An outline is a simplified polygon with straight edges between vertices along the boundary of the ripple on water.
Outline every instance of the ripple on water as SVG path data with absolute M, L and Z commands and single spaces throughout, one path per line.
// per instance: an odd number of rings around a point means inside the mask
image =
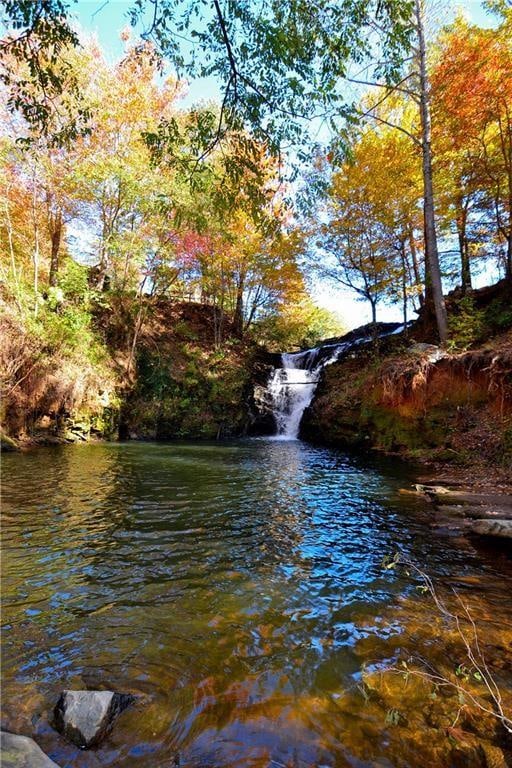
M 295 441 L 254 440 L 229 444 L 125 444 L 79 446 L 4 457 L 3 575 L 4 593 L 4 721 L 10 729 L 35 735 L 59 765 L 169 767 L 178 753 L 183 763 L 196 766 L 325 765 L 409 765 L 406 746 L 400 759 L 378 710 L 357 694 L 363 663 L 393 656 L 414 630 L 417 642 L 434 643 L 419 631 L 430 626 L 423 602 L 408 580 L 380 567 L 383 556 L 400 549 L 442 583 L 453 583 L 479 597 L 478 610 L 499 632 L 512 623 L 511 573 L 508 564 L 474 550 L 467 542 L 454 549 L 452 541 L 434 535 L 425 523 L 421 502 L 398 496 L 397 489 L 411 478 L 396 463 L 357 459 Z M 109 687 L 145 694 L 143 709 L 127 711 L 101 750 L 84 754 L 63 743 L 48 725 L 47 714 L 62 687 Z

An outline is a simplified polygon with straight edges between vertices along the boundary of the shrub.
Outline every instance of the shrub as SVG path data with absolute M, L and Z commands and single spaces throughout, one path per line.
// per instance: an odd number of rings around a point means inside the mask
M 485 332 L 485 323 L 484 312 L 476 308 L 472 296 L 464 296 L 458 302 L 449 318 L 449 337 L 448 348 L 451 350 L 463 350 L 467 349 L 480 340 L 483 336 Z

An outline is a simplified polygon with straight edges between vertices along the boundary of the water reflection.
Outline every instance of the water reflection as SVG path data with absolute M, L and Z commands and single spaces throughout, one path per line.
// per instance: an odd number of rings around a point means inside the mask
M 396 492 L 408 475 L 402 468 L 371 463 L 300 443 L 255 440 L 226 445 L 158 444 L 94 445 L 35 452 L 4 459 L 4 725 L 21 733 L 37 733 L 39 742 L 60 765 L 169 766 L 179 753 L 182 764 L 218 766 L 287 765 L 365 765 L 346 729 L 364 734 L 365 712 L 340 712 L 338 697 L 359 679 L 362 662 L 378 647 L 404 635 L 405 613 L 393 610 L 411 593 L 411 585 L 379 567 L 384 555 L 399 548 L 412 560 L 428 564 L 429 572 L 444 579 L 488 579 L 497 588 L 500 611 L 511 617 L 510 581 L 495 578 L 493 561 L 481 557 L 467 543 L 455 549 L 452 542 L 430 535 L 420 503 L 401 499 Z M 98 752 L 80 753 L 58 739 L 48 725 L 46 714 L 61 687 L 108 687 L 141 693 L 147 697 L 141 711 L 126 712 L 108 742 Z M 368 755 L 386 755 L 385 740 L 375 732 Z

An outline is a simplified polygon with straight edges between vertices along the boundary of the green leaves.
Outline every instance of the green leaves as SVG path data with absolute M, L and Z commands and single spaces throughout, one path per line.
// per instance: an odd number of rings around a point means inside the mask
M 309 122 L 317 116 L 337 118 L 342 111 L 344 99 L 340 84 L 350 61 L 364 61 L 379 52 L 377 70 L 390 82 L 398 77 L 410 42 L 412 5 L 410 0 L 343 0 L 318 0 L 313 4 L 304 0 L 273 0 L 256 4 L 247 0 L 232 0 L 228 3 L 215 2 L 211 5 L 200 0 L 160 0 L 147 35 L 180 72 L 190 77 L 214 77 L 223 89 L 227 128 L 249 127 L 256 139 L 267 141 L 269 149 L 276 152 L 283 143 L 303 139 Z M 138 0 L 131 11 L 132 23 L 141 22 L 147 4 Z
M 79 42 L 67 19 L 68 4 L 59 0 L 2 0 L 3 9 L 2 22 L 9 32 L 0 44 L 0 58 L 2 65 L 0 80 L 8 90 L 8 105 L 11 110 L 20 112 L 30 129 L 30 134 L 20 139 L 20 143 L 28 145 L 43 135 L 53 146 L 63 146 L 88 130 L 89 110 L 81 102 L 78 81 L 68 60 L 69 51 L 78 46 Z

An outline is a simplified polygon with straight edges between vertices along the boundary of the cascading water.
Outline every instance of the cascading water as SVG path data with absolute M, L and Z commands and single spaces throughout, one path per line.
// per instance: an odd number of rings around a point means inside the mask
M 269 381 L 268 390 L 270 394 L 277 427 L 276 437 L 285 440 L 293 440 L 298 438 L 300 423 L 304 412 L 311 402 L 313 398 L 322 368 L 327 364 L 335 360 L 344 345 L 336 345 L 333 349 L 331 355 L 327 357 L 322 353 L 324 348 L 317 348 L 297 353 L 281 354 L 282 367 L 275 369 Z
M 296 353 L 285 353 L 281 355 L 282 367 L 274 369 L 267 387 L 277 428 L 275 439 L 292 440 L 298 439 L 301 420 L 305 410 L 311 403 L 323 368 L 339 359 L 342 355 L 359 346 L 369 343 L 373 337 L 365 327 L 349 334 L 347 340 L 328 344 Z M 380 324 L 379 338 L 403 332 L 405 326 L 400 323 Z

